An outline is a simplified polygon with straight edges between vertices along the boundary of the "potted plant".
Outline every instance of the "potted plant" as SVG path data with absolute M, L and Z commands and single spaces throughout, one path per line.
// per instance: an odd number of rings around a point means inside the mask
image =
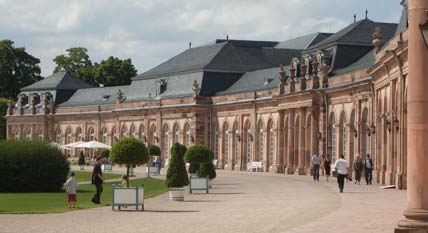
M 149 155 L 150 157 L 148 165 L 146 170 L 147 174 L 154 173 L 159 174 L 160 172 L 160 164 L 156 164 L 157 161 L 161 161 L 160 160 L 159 156 L 161 155 L 161 149 L 156 145 L 149 145 L 148 150 Z M 155 160 L 152 160 L 152 156 L 157 156 Z
M 185 193 L 184 186 L 188 186 L 189 182 L 187 174 L 183 157 L 186 150 L 185 146 L 175 142 L 171 149 L 171 160 L 167 171 L 166 180 L 165 179 L 166 184 L 169 188 L 170 192 L 170 200 L 175 201 L 184 201 L 184 195 Z
M 113 165 L 114 164 L 122 165 L 126 166 L 126 186 L 129 187 L 129 173 L 132 166 L 138 165 L 142 165 L 148 162 L 149 156 L 148 157 L 146 146 L 141 141 L 134 138 L 125 138 L 114 144 L 111 150 L 109 158 Z
M 80 151 L 79 157 L 78 160 L 78 164 L 80 168 L 80 170 L 84 170 L 85 162 L 85 158 L 83 152 L 84 151 Z
M 192 146 L 186 151 L 186 152 L 184 157 L 186 162 L 190 163 L 189 169 L 189 173 L 192 174 L 199 174 L 198 172 L 201 163 L 205 163 L 213 161 L 212 160 L 212 156 L 210 150 L 204 145 L 200 144 L 196 144 Z
M 204 177 L 208 176 L 209 178 L 209 185 L 210 189 L 212 185 L 212 180 L 216 178 L 216 173 L 214 165 L 212 162 L 207 162 L 205 163 L 201 163 L 200 166 L 199 171 L 199 175 L 200 177 Z M 210 151 L 211 153 L 212 156 L 212 151 Z

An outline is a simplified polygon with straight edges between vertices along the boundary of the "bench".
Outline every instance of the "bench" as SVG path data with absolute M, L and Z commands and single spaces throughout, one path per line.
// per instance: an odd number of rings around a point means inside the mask
M 196 175 L 191 175 L 189 181 L 189 191 L 191 194 L 193 190 L 205 190 L 207 194 L 208 192 L 209 194 L 209 178 L 208 176 L 204 177 L 194 176 Z
M 113 185 L 112 188 L 112 210 L 114 211 L 116 206 L 120 211 L 122 206 L 135 206 L 137 211 L 139 208 L 139 206 L 141 206 L 141 210 L 144 211 L 144 185 L 141 186 L 131 187 L 128 188 L 115 185 Z
M 159 167 L 146 167 L 146 174 L 150 174 L 148 173 L 155 175 L 160 175 L 160 171 Z
M 103 172 L 108 171 L 112 172 L 112 164 L 102 164 L 102 166 L 101 167 Z
M 260 171 L 260 173 L 263 169 L 262 162 L 249 162 L 247 165 L 247 171 L 256 172 Z

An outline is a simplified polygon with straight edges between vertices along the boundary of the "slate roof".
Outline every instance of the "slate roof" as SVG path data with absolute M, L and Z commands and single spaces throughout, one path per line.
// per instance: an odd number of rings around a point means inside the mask
M 335 44 L 342 44 L 357 45 L 372 46 L 372 34 L 374 30 L 375 26 L 380 26 L 384 41 L 389 41 L 394 35 L 397 28 L 397 24 L 391 23 L 383 23 L 375 22 L 369 19 L 364 19 L 353 23 L 322 41 L 308 48 L 308 50 L 312 50 L 321 49 L 332 46 Z
M 366 69 L 374 65 L 375 60 L 374 55 L 374 51 L 373 49 L 368 52 L 362 57 L 358 60 L 352 64 L 344 68 L 338 69 L 333 71 L 330 75 L 339 75 L 351 72 L 358 70 Z
M 129 86 L 116 86 L 114 87 L 105 87 L 93 88 L 79 89 L 73 94 L 69 100 L 59 105 L 61 107 L 89 106 L 92 105 L 111 105 L 116 103 L 116 95 L 119 88 L 125 94 L 128 90 Z
M 399 23 L 397 27 L 396 33 L 395 33 L 396 35 L 400 33 L 402 33 L 406 31 L 408 27 L 408 8 L 407 1 L 402 1 L 403 8 Z
M 243 92 L 256 91 L 271 89 L 275 88 L 278 84 L 279 80 L 278 77 L 280 68 L 278 67 L 273 68 L 255 71 L 250 72 L 246 72 L 242 77 L 226 90 L 221 92 L 218 92 L 217 95 L 225 95 Z M 287 71 L 289 68 L 288 66 L 283 68 Z
M 287 63 L 295 56 L 300 56 L 301 51 L 293 49 L 277 49 L 271 47 L 277 42 L 255 41 L 237 41 L 231 40 L 225 41 L 221 40 L 217 40 L 214 44 L 188 49 L 167 61 L 140 75 L 134 78 L 134 80 L 172 76 L 179 74 L 203 71 L 210 72 L 237 73 L 242 73 L 255 70 L 271 68 L 285 62 Z
M 318 33 L 314 33 L 302 36 L 285 41 L 279 43 L 274 47 L 277 48 L 298 49 L 299 49 L 303 50 L 318 43 L 323 40 L 332 35 L 332 33 L 322 33 L 316 32 Z
M 25 87 L 20 90 L 23 91 L 29 91 L 52 90 L 74 90 L 88 88 L 94 87 L 93 86 L 83 81 L 72 76 L 65 72 L 57 72 L 31 85 Z

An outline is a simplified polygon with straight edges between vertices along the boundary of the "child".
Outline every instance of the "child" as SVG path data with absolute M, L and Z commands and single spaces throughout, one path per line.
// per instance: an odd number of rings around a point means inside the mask
M 121 186 L 126 188 L 126 182 L 127 176 L 126 175 L 122 175 L 122 179 Z
M 66 181 L 65 185 L 66 187 L 66 191 L 68 195 L 68 198 L 69 208 L 75 208 L 75 202 L 77 201 L 76 196 L 77 186 L 78 184 L 76 179 L 75 178 L 75 174 L 72 170 L 70 173 L 70 178 Z

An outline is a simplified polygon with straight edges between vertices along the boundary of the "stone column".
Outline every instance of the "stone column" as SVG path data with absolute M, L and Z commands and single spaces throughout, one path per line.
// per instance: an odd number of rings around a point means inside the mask
M 279 115 L 279 119 L 277 123 L 277 127 L 275 130 L 275 145 L 276 151 L 275 151 L 273 167 L 273 172 L 278 173 L 282 173 L 283 171 L 284 163 L 283 159 L 284 151 L 284 112 L 280 110 Z
M 298 168 L 296 169 L 296 173 L 298 173 L 300 175 L 305 175 L 306 171 L 305 173 L 305 140 L 305 125 L 306 109 L 302 108 L 300 111 L 300 118 L 299 133 L 299 137 L 298 156 Z
M 300 66 L 301 73 L 300 82 L 300 91 L 302 91 L 306 90 L 306 77 L 307 67 L 305 63 L 306 62 L 305 59 L 302 59 L 302 64 Z
M 404 213 L 406 219 L 399 222 L 398 226 L 395 230 L 396 233 L 417 233 L 428 232 L 428 154 L 425 152 L 428 151 L 428 116 L 428 79 L 425 77 L 428 72 L 428 50 L 418 25 L 424 24 L 427 20 L 428 1 L 416 0 L 409 0 L 409 25 L 408 70 L 408 103 L 407 120 L 408 143 L 407 147 L 408 151 L 407 176 L 407 194 L 408 208 Z
M 288 127 L 288 148 L 285 148 L 288 150 L 287 165 L 286 170 L 288 175 L 289 174 L 293 174 L 294 172 L 294 165 L 293 167 L 294 161 L 294 150 L 295 152 L 294 145 L 294 110 L 290 110 L 289 112 Z

